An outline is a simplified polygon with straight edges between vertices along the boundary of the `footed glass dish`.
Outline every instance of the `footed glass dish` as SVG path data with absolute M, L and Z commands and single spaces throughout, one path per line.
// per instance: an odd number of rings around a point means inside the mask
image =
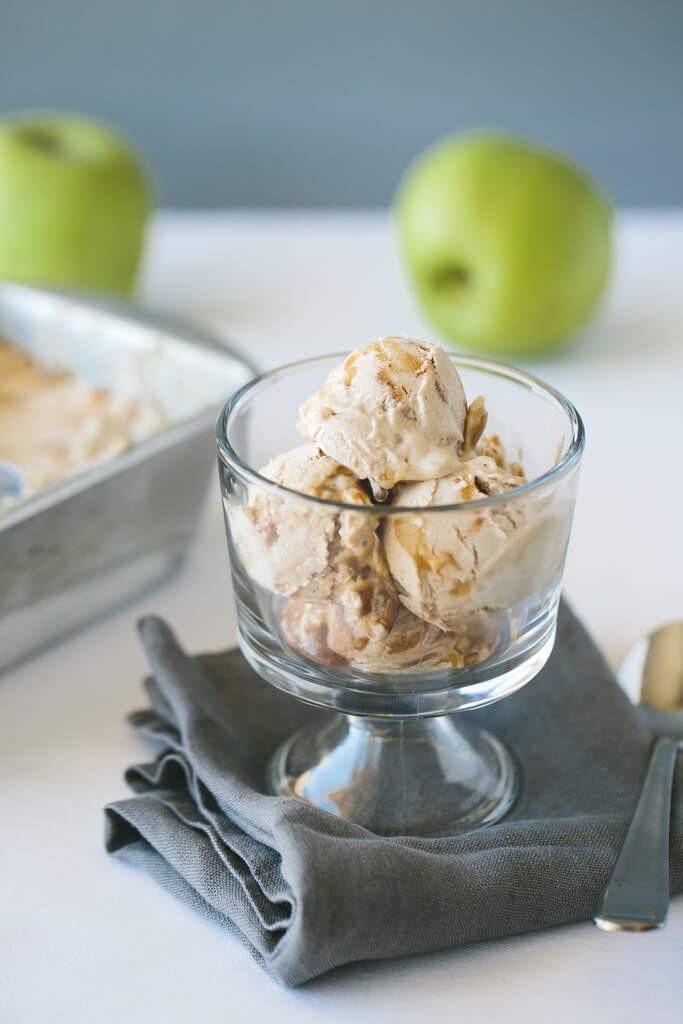
M 490 419 L 471 473 L 485 496 L 443 504 L 418 504 L 422 491 L 413 489 L 409 503 L 376 504 L 369 486 L 342 473 L 333 479 L 335 498 L 301 493 L 273 482 L 258 471 L 274 457 L 303 443 L 294 426 L 299 407 L 343 357 L 329 356 L 286 366 L 252 381 L 230 398 L 217 423 L 218 464 L 232 570 L 241 651 L 253 668 L 273 686 L 332 712 L 324 726 L 295 733 L 272 755 L 267 782 L 270 792 L 301 799 L 383 835 L 449 835 L 499 820 L 513 805 L 520 781 L 513 756 L 496 737 L 468 723 L 463 712 L 505 698 L 533 679 L 547 661 L 553 646 L 564 562 L 569 538 L 585 431 L 578 413 L 562 395 L 529 375 L 494 362 L 461 356 L 452 357 L 469 397 L 483 394 Z M 476 466 L 490 466 L 501 473 L 524 471 L 526 482 L 507 490 L 490 487 L 476 477 Z

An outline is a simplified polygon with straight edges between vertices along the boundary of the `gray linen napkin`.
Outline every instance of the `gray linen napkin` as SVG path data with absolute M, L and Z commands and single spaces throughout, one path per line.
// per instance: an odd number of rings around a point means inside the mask
M 645 772 L 651 739 L 586 632 L 566 606 L 561 607 L 557 646 L 546 668 L 528 688 L 484 711 L 469 714 L 490 726 L 511 746 L 523 768 L 525 785 L 513 813 L 498 825 L 447 839 L 383 838 L 292 799 L 267 796 L 263 788 L 264 762 L 279 740 L 296 728 L 325 714 L 273 689 L 252 672 L 237 651 L 199 657 L 186 656 L 161 619 L 143 619 L 139 629 L 153 674 L 146 684 L 152 708 L 132 714 L 133 725 L 159 749 L 156 761 L 130 768 L 125 778 L 136 795 L 106 807 L 106 849 L 113 855 L 143 868 L 174 895 L 236 936 L 271 975 L 286 985 L 298 985 L 340 964 L 439 949 L 589 919 L 620 845 Z M 683 775 L 678 772 L 671 843 L 673 892 L 683 888 Z

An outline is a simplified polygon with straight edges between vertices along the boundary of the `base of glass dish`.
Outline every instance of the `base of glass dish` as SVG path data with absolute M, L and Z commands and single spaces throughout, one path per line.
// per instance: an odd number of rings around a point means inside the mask
M 268 766 L 268 787 L 272 794 L 297 798 L 382 835 L 405 835 L 428 836 L 451 835 L 500 820 L 512 808 L 520 786 L 517 767 L 505 746 L 491 734 L 462 722 L 460 715 L 404 720 L 338 716 L 321 726 L 303 729 L 286 740 L 276 751 Z

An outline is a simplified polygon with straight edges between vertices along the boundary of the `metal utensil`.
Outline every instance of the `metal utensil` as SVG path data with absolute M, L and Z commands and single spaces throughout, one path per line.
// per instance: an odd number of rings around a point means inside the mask
M 20 468 L 12 463 L 0 460 L 0 501 L 4 498 L 15 499 L 22 497 L 26 489 L 26 484 L 24 476 Z
M 620 682 L 628 692 L 640 692 L 641 712 L 657 737 L 654 745 L 647 774 L 636 809 L 621 851 L 594 918 L 596 925 L 605 930 L 646 931 L 662 926 L 666 919 L 669 901 L 669 840 L 672 780 L 678 750 L 683 741 L 683 622 L 671 622 L 640 641 L 628 655 L 619 673 Z

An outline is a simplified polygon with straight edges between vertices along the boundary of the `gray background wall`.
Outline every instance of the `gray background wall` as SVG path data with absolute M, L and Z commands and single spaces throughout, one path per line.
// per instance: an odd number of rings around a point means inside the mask
M 5 110 L 35 106 L 79 109 L 113 120 L 139 144 L 154 169 L 165 204 L 190 206 L 245 205 L 385 205 L 401 172 L 416 152 L 439 136 L 469 126 L 490 126 L 530 135 L 569 152 L 593 171 L 620 204 L 683 204 L 683 0 L 254 0 L 0 0 L 0 103 Z

